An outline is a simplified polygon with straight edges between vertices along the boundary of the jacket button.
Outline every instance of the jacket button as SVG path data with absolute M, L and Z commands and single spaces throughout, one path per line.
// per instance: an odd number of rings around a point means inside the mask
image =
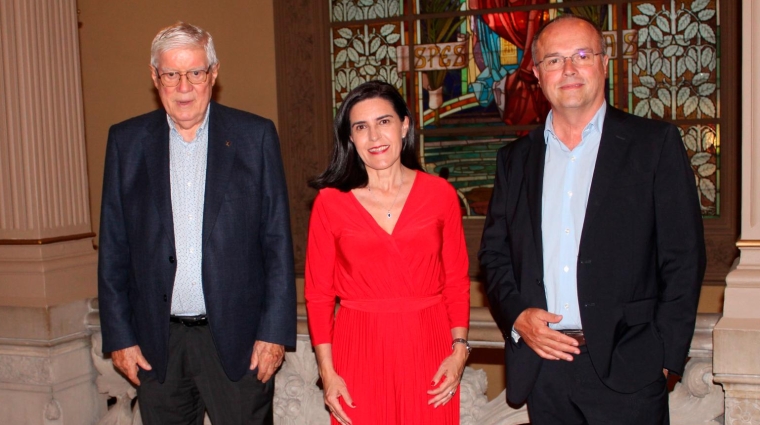
M 163 297 L 163 301 L 166 302 L 167 302 L 167 298 L 168 299 L 166 294 L 164 294 Z
M 173 264 L 175 263 L 175 257 L 173 256 L 169 256 L 169 262 Z

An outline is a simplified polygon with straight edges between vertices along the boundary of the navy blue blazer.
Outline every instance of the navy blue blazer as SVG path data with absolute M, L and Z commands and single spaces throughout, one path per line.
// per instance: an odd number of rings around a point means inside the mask
M 588 350 L 597 375 L 609 388 L 624 393 L 634 392 L 661 378 L 663 368 L 682 375 L 694 328 L 698 300 L 705 267 L 705 252 L 702 221 L 693 172 L 677 128 L 665 122 L 644 119 L 608 106 L 582 230 L 577 263 L 577 287 L 581 318 Z M 491 309 L 506 339 L 507 397 L 511 403 L 522 403 L 528 396 L 538 375 L 543 360 L 526 344 L 515 344 L 509 335 L 516 318 L 528 307 L 547 309 L 543 278 L 542 217 L 542 187 L 546 147 L 542 126 L 498 151 L 496 178 L 483 233 L 479 258 L 487 274 L 486 291 Z
M 237 381 L 248 371 L 254 342 L 260 340 L 293 347 L 296 339 L 296 303 L 293 257 L 287 191 L 276 129 L 270 120 L 212 102 L 210 108 L 207 169 L 202 232 L 203 247 L 202 270 L 203 288 L 211 333 L 224 370 L 231 380 Z M 169 128 L 165 110 L 158 110 L 111 126 L 107 147 L 102 199 L 98 272 L 99 302 L 104 353 L 138 345 L 162 383 L 165 377 L 168 358 L 169 320 L 176 263 L 169 166 Z

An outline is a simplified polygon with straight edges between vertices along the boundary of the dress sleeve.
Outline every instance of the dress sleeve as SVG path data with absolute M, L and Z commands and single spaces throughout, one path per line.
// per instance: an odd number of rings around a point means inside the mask
M 332 342 L 336 293 L 334 287 L 335 251 L 335 241 L 325 209 L 324 196 L 320 193 L 315 200 L 310 219 L 307 244 L 305 271 L 305 298 L 307 310 L 307 315 L 312 345 L 317 345 Z
M 451 327 L 469 327 L 470 299 L 470 282 L 468 273 L 469 261 L 463 230 L 461 212 L 456 191 L 447 183 L 445 195 L 441 198 L 446 200 L 444 205 L 445 211 L 443 231 L 443 245 L 442 249 L 443 267 L 445 274 L 445 281 L 443 292 L 444 302 L 446 306 Z

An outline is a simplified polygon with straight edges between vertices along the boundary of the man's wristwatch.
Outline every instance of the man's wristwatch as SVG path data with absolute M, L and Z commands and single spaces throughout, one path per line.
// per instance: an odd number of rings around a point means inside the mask
M 452 350 L 454 350 L 454 346 L 457 344 L 464 344 L 465 348 L 467 349 L 468 355 L 471 353 L 472 349 L 467 340 L 463 338 L 454 338 L 452 344 Z

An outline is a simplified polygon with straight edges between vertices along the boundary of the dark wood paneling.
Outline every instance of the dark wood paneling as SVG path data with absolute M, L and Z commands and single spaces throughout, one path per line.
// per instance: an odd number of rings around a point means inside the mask
M 279 0 L 274 2 L 275 38 L 278 94 L 278 119 L 282 153 L 288 186 L 291 211 L 291 219 L 297 275 L 303 274 L 310 207 L 316 192 L 307 186 L 307 181 L 325 168 L 330 153 L 332 141 L 331 136 L 332 119 L 330 94 L 331 84 L 329 56 L 328 3 L 323 1 L 299 0 Z

